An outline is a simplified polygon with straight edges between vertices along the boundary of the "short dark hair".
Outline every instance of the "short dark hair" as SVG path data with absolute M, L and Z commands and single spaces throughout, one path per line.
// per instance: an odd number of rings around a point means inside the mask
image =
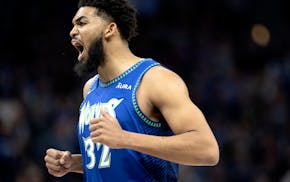
M 129 0 L 80 0 L 78 6 L 78 8 L 85 7 L 83 6 L 88 6 L 95 7 L 98 11 L 99 12 L 103 13 L 108 17 L 112 19 L 117 25 L 120 32 L 122 38 L 128 41 L 129 41 L 134 37 L 137 35 L 136 28 L 137 30 L 137 26 L 136 9 L 127 1 Z

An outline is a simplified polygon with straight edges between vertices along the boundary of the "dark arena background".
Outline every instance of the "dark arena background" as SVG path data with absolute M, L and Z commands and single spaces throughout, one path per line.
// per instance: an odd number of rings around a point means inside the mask
M 133 52 L 142 57 L 152 57 L 178 73 L 187 83 L 192 100 L 201 108 L 218 141 L 220 149 L 220 163 L 214 167 L 180 167 L 180 182 L 290 182 L 290 122 L 289 115 L 290 94 L 290 1 L 286 0 L 148 0 L 132 0 L 138 11 L 139 36 L 133 39 L 130 46 Z M 82 175 L 70 174 L 62 178 L 51 177 L 46 170 L 43 158 L 47 148 L 51 147 L 78 152 L 77 127 L 79 106 L 82 99 L 82 88 L 86 78 L 79 78 L 73 71 L 73 67 L 77 60 L 77 53 L 70 43 L 69 33 L 72 27 L 71 21 L 77 9 L 77 0 L 29 0 L 25 1 L 1 1 L 0 12 L 0 51 L 0 182 L 41 182 L 45 181 L 72 182 L 82 181 Z

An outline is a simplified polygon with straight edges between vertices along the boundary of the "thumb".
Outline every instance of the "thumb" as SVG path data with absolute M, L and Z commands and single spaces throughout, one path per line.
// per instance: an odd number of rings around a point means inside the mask
M 63 152 L 62 153 L 62 157 L 60 159 L 60 164 L 63 165 L 71 159 L 71 153 L 69 151 L 65 151 Z

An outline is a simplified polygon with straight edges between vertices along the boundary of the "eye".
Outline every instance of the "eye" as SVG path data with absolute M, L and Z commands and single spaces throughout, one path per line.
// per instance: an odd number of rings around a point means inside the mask
M 79 26 L 83 26 L 87 24 L 87 23 L 81 21 L 79 22 L 78 23 Z

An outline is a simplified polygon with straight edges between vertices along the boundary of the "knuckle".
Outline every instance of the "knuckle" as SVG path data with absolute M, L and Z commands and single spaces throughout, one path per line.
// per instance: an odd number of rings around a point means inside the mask
M 55 153 L 56 150 L 51 148 L 50 147 L 47 151 L 47 153 Z
M 91 132 L 90 135 L 91 138 L 94 138 L 96 136 L 95 133 L 96 132 Z
M 71 152 L 69 151 L 65 151 L 65 155 L 70 156 L 71 154 Z
M 104 126 L 104 122 L 101 122 L 98 124 L 98 128 L 103 128 Z
M 88 122 L 90 122 L 90 124 L 94 124 L 96 121 L 96 119 L 92 119 Z

